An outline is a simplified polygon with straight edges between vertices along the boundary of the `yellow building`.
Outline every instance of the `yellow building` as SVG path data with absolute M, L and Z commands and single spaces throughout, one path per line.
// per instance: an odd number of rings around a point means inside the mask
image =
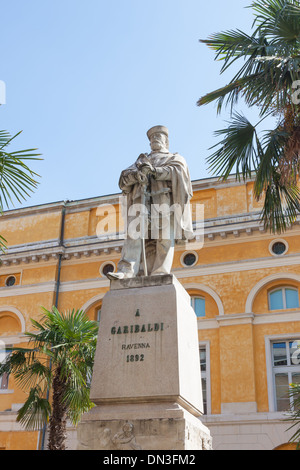
M 226 182 L 211 178 L 193 182 L 193 208 L 197 204 L 204 204 L 204 245 L 200 250 L 197 245 L 177 246 L 173 266 L 173 272 L 189 293 L 198 318 L 199 341 L 205 406 L 204 424 L 212 431 L 214 449 L 286 449 L 291 432 L 286 431 L 289 426 L 284 420 L 289 403 L 287 396 L 289 382 L 300 382 L 300 312 L 298 291 L 300 284 L 300 228 L 297 222 L 291 230 L 278 237 L 264 231 L 259 219 L 261 204 L 255 201 L 252 191 L 253 183 L 244 184 L 231 178 Z M 0 281 L 0 338 L 2 347 L 25 344 L 24 332 L 32 328 L 30 319 L 41 316 L 41 306 L 50 309 L 55 303 L 60 310 L 83 309 L 93 319 L 100 319 L 101 301 L 110 286 L 104 272 L 117 266 L 122 246 L 122 221 L 116 224 L 110 236 L 100 236 L 97 227 L 115 213 L 119 215 L 119 194 L 82 200 L 52 203 L 5 212 L 0 218 L 0 233 L 8 240 L 8 251 L 1 256 Z M 17 410 L 24 400 L 24 394 L 16 386 L 12 377 L 3 377 L 0 381 L 0 449 L 40 449 L 41 433 L 26 433 L 15 420 Z M 76 448 L 76 430 L 70 428 L 68 444 L 69 448 Z

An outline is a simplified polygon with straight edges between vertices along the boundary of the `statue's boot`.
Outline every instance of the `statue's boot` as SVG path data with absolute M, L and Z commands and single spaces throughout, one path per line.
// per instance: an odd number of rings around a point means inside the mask
M 118 280 L 127 278 L 131 278 L 134 276 L 131 273 L 115 272 L 116 273 L 110 272 L 106 274 L 106 277 L 111 280 Z

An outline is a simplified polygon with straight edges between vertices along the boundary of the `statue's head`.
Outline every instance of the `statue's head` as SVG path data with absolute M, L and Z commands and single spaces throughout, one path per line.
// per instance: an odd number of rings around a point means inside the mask
M 147 135 L 149 139 L 151 148 L 151 150 L 155 152 L 163 151 L 167 152 L 169 148 L 168 129 L 164 126 L 155 126 L 148 130 Z

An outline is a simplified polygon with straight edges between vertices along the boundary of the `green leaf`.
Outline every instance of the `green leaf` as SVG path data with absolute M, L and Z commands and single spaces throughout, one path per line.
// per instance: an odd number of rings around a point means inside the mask
M 16 199 L 19 203 L 26 199 L 37 187 L 38 182 L 35 178 L 40 176 L 38 174 L 30 169 L 27 162 L 32 160 L 41 160 L 38 153 L 34 153 L 36 149 L 21 150 L 10 152 L 5 151 L 20 134 L 20 132 L 11 137 L 8 132 L 2 130 L 0 133 L 0 211 L 2 212 L 6 206 L 8 208 L 12 205 L 14 205 L 14 199 Z
M 245 181 L 255 171 L 254 195 L 257 199 L 264 198 L 264 207 L 261 215 L 265 226 L 275 233 L 286 230 L 296 219 L 299 209 L 299 192 L 295 182 L 299 179 L 300 163 L 300 106 L 293 102 L 294 83 L 300 80 L 300 11 L 299 0 L 256 0 L 250 6 L 254 14 L 251 35 L 238 29 L 213 34 L 208 39 L 200 41 L 214 50 L 215 59 L 221 61 L 221 74 L 234 65 L 240 67 L 228 84 L 201 97 L 198 102 L 199 107 L 216 101 L 218 114 L 225 107 L 230 106 L 231 118 L 227 128 L 215 132 L 216 137 L 222 137 L 221 141 L 211 148 L 218 148 L 207 160 L 211 171 L 225 180 L 234 171 L 239 179 L 241 174 Z M 241 98 L 249 108 L 256 107 L 259 117 L 264 119 L 270 115 L 277 119 L 273 129 L 264 132 L 263 137 L 258 136 L 257 128 L 258 124 L 254 126 L 234 110 Z
M 30 390 L 28 399 L 22 408 L 18 418 L 22 424 L 28 427 L 36 428 L 42 420 L 48 420 L 50 411 L 49 404 L 45 398 L 47 387 L 53 388 L 54 378 L 59 372 L 59 378 L 64 385 L 65 390 L 61 402 L 55 405 L 66 407 L 68 413 L 73 422 L 77 423 L 82 413 L 89 410 L 93 405 L 89 398 L 89 387 L 86 379 L 91 376 L 96 347 L 98 328 L 97 322 L 91 321 L 83 311 L 73 309 L 67 312 L 61 312 L 54 306 L 51 311 L 42 307 L 43 317 L 39 320 L 31 320 L 36 331 L 26 333 L 33 345 L 32 349 L 15 348 L 10 357 L 7 370 L 14 375 L 15 379 L 23 390 Z
M 17 422 L 19 422 L 28 430 L 33 430 L 33 431 L 41 429 L 44 423 L 49 421 L 49 419 L 51 412 L 51 406 L 48 400 L 43 397 L 43 390 L 38 386 L 31 388 L 28 397 L 23 406 L 19 409 L 17 417 Z
M 257 139 L 256 128 L 242 114 L 235 113 L 232 120 L 227 128 L 216 131 L 215 135 L 223 137 L 221 141 L 211 148 L 218 146 L 218 150 L 208 157 L 209 170 L 218 175 L 223 179 L 227 179 L 232 172 L 236 172 L 237 178 L 241 173 L 243 178 L 251 177 L 257 166 L 258 156 L 258 150 L 255 144 Z
M 265 228 L 269 230 L 273 233 L 280 233 L 286 230 L 295 222 L 300 210 L 300 192 L 297 186 L 292 184 L 288 185 L 282 185 L 280 182 L 280 174 L 274 170 L 271 181 L 270 181 L 265 190 L 265 197 L 263 210 L 261 215 L 261 219 L 264 223 Z

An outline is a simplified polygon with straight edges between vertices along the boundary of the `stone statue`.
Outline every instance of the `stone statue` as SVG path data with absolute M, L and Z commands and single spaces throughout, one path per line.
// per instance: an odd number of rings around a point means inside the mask
M 127 221 L 126 236 L 117 272 L 107 274 L 108 279 L 116 279 L 131 278 L 140 275 L 162 275 L 171 273 L 175 243 L 193 238 L 193 232 L 190 205 L 190 200 L 192 196 L 192 187 L 188 168 L 184 158 L 178 154 L 169 153 L 168 129 L 163 126 L 154 126 L 147 133 L 151 148 L 151 154 L 144 153 L 140 155 L 134 164 L 122 171 L 119 182 L 119 186 L 126 198 L 126 217 Z

